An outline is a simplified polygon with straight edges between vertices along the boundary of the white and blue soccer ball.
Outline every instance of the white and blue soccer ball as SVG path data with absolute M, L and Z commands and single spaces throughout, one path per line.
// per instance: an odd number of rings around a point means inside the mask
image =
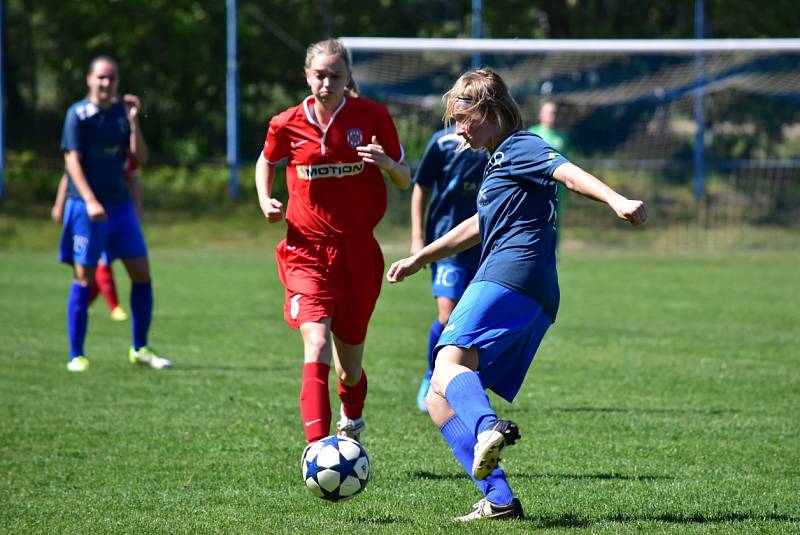
M 352 439 L 333 435 L 322 439 L 307 446 L 302 457 L 302 475 L 306 486 L 312 494 L 323 499 L 335 502 L 346 500 L 359 494 L 367 485 L 370 474 L 370 462 L 367 453 L 360 443 Z

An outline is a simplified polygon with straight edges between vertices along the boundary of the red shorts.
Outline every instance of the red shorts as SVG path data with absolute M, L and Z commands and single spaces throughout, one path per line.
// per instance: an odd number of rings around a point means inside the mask
M 353 345 L 362 343 L 366 337 L 368 323 L 380 292 L 384 268 L 383 254 L 378 243 L 372 235 L 321 239 L 310 238 L 291 231 L 286 239 L 279 243 L 276 250 L 279 277 L 285 288 L 284 319 L 294 329 L 307 322 L 315 322 L 325 318 L 331 318 L 331 331 L 345 343 Z

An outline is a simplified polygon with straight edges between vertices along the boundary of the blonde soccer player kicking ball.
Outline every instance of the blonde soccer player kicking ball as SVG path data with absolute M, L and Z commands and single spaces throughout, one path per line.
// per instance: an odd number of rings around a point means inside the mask
M 523 130 L 520 111 L 500 76 L 488 68 L 463 74 L 447 94 L 446 120 L 455 121 L 455 131 L 473 148 L 485 148 L 490 155 L 478 196 L 478 213 L 409 258 L 392 263 L 386 278 L 396 284 L 425 265 L 475 245 L 481 244 L 481 258 L 477 272 L 455 309 L 436 346 L 435 365 L 426 402 L 430 416 L 456 457 L 483 495 L 470 513 L 456 519 L 462 521 L 485 519 L 516 519 L 524 517 L 522 505 L 510 488 L 504 470 L 498 466 L 501 451 L 521 437 L 516 423 L 498 418 L 484 390 L 489 389 L 510 402 L 515 398 L 544 334 L 555 319 L 560 299 L 555 257 L 556 230 L 555 221 L 558 183 L 591 199 L 606 203 L 618 217 L 638 226 L 647 218 L 643 201 L 624 198 L 595 177 L 572 164 L 539 137 Z

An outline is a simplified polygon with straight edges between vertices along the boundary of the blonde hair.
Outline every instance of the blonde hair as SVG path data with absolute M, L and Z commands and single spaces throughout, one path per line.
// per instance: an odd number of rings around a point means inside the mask
M 510 93 L 507 86 L 499 74 L 488 68 L 463 73 L 447 93 L 443 97 L 446 103 L 444 118 L 445 123 L 449 126 L 456 102 L 464 103 L 468 106 L 465 112 L 470 113 L 479 112 L 482 122 L 488 119 L 494 121 L 505 135 L 515 130 L 523 129 L 522 115 L 519 107 Z
M 344 61 L 348 75 L 348 81 L 345 87 L 345 95 L 355 97 L 359 96 L 359 92 L 358 87 L 352 76 L 352 57 L 350 52 L 339 39 L 327 39 L 313 44 L 308 47 L 306 52 L 305 69 L 308 70 L 315 57 L 321 54 L 340 57 Z

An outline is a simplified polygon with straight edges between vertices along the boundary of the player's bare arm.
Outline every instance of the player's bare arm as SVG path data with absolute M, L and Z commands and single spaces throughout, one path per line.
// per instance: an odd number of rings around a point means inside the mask
M 425 245 L 424 225 L 426 210 L 430 193 L 430 189 L 418 183 L 413 186 L 411 202 L 411 244 L 410 253 L 413 255 L 420 251 Z
M 377 137 L 373 135 L 370 143 L 366 145 L 357 147 L 358 155 L 367 163 L 373 164 L 389 174 L 391 181 L 400 189 L 408 189 L 411 183 L 410 169 L 408 165 L 404 160 L 396 161 L 386 154 L 382 145 L 378 142 Z
M 465 220 L 451 230 L 446 234 L 423 248 L 413 256 L 394 262 L 387 272 L 387 280 L 392 283 L 400 282 L 407 276 L 414 274 L 426 265 L 470 248 L 480 243 L 480 239 L 478 215 L 477 214 Z
M 80 151 L 67 151 L 65 154 L 65 167 L 75 186 L 85 203 L 88 215 L 92 221 L 98 221 L 105 220 L 107 216 L 104 207 L 97 199 L 87 180 L 82 168 Z
M 275 223 L 283 219 L 283 204 L 278 200 L 271 197 L 271 192 L 273 185 L 275 173 L 275 165 L 268 162 L 262 153 L 259 157 L 255 169 L 255 182 L 258 194 L 260 207 L 266 219 L 271 223 Z
M 63 219 L 63 214 L 66 200 L 67 190 L 67 178 L 66 174 L 62 174 L 58 187 L 56 197 L 52 208 L 51 209 L 51 217 L 55 223 L 61 223 Z
M 644 223 L 647 218 L 646 206 L 642 200 L 631 200 L 619 194 L 600 180 L 572 163 L 565 163 L 556 168 L 553 178 L 562 183 L 569 189 L 596 201 L 605 203 L 621 218 L 636 226 Z
M 139 117 L 141 109 L 141 104 L 138 96 L 130 94 L 123 95 L 123 104 L 124 104 L 131 131 L 130 140 L 130 149 L 131 153 L 137 160 L 140 165 L 146 163 L 149 151 L 143 136 L 142 130 L 139 124 Z

